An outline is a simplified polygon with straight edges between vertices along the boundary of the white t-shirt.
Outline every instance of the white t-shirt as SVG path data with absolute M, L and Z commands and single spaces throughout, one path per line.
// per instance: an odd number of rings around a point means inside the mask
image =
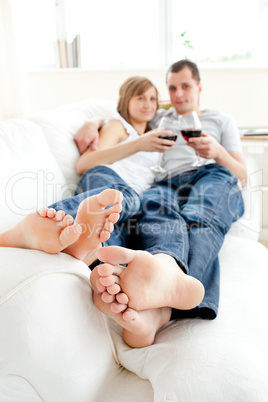
M 232 117 L 228 114 L 212 110 L 206 110 L 199 114 L 198 114 L 202 127 L 201 129 L 216 139 L 227 151 L 242 152 L 239 132 Z M 157 173 L 156 180 L 161 180 L 168 176 L 172 177 L 184 172 L 196 169 L 192 165 L 196 158 L 195 151 L 191 147 L 187 146 L 187 142 L 181 135 L 178 123 L 178 136 L 175 144 L 172 149 L 165 152 L 162 162 L 162 165 L 167 172 L 158 174 Z M 179 116 L 174 107 L 167 110 L 159 109 L 157 113 L 150 123 L 151 129 L 158 127 L 161 117 L 170 117 L 172 120 L 177 121 Z M 215 163 L 215 159 L 208 159 L 200 158 L 202 164 Z
M 156 152 L 145 152 L 144 151 L 135 153 L 130 156 L 115 162 L 106 166 L 113 170 L 131 187 L 139 194 L 140 194 L 149 188 L 155 179 L 155 173 L 151 169 L 152 166 L 156 165 L 159 159 L 160 154 Z M 127 139 L 121 142 L 122 143 L 130 142 L 128 143 L 131 148 L 131 142 L 139 137 L 139 135 L 133 127 L 123 119 L 121 115 L 116 111 L 112 115 L 106 123 L 112 120 L 119 120 L 123 125 L 128 135 Z

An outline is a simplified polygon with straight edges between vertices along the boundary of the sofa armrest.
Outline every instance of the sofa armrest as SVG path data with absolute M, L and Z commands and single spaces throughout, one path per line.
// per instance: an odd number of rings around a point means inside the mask
M 113 348 L 102 316 L 93 303 L 89 279 L 90 271 L 85 264 L 65 254 L 49 255 L 39 251 L 4 248 L 0 248 L 0 325 L 1 329 L 0 338 L 0 372 L 1 376 L 0 387 L 0 395 L 4 395 L 12 377 L 14 387 L 23 388 L 29 401 L 33 400 L 33 395 L 39 395 L 41 399 L 52 402 L 65 401 L 95 401 L 95 396 L 111 371 L 118 367 L 114 359 Z M 8 379 L 8 383 L 3 380 Z

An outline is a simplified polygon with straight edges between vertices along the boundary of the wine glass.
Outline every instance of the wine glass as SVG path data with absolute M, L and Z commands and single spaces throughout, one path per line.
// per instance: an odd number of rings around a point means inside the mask
M 194 111 L 180 116 L 180 125 L 181 133 L 183 137 L 186 141 L 193 137 L 200 137 L 202 132 L 202 128 L 201 123 L 196 112 Z M 196 161 L 191 166 L 198 167 L 202 165 L 200 159 L 199 153 L 196 149 L 195 154 L 196 152 Z
M 167 130 L 172 131 L 172 134 L 166 136 L 160 135 L 159 138 L 167 139 L 171 140 L 176 141 L 178 135 L 179 129 L 179 124 L 174 121 L 169 117 L 163 117 L 160 121 L 159 125 L 158 126 L 158 131 Z M 166 172 L 162 165 L 164 153 L 163 151 L 161 154 L 160 152 L 159 160 L 157 165 L 151 167 L 152 170 L 157 173 L 161 173 Z

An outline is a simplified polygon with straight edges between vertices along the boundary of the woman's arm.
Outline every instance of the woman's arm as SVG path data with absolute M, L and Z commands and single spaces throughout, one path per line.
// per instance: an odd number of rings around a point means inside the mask
M 163 152 L 171 147 L 174 143 L 174 141 L 167 140 L 159 138 L 160 135 L 171 135 L 171 132 L 166 130 L 154 130 L 142 135 L 135 140 L 128 142 L 120 143 L 128 137 L 128 135 L 120 121 L 114 120 L 105 125 L 101 130 L 98 150 L 94 151 L 90 148 L 79 158 L 76 166 L 76 170 L 78 174 L 82 175 L 88 170 L 96 166 L 103 164 L 110 164 L 127 157 L 139 151 L 158 152 Z

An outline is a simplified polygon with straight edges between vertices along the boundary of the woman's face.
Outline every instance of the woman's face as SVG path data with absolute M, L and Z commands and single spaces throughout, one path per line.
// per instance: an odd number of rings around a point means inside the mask
M 139 123 L 148 123 L 154 116 L 156 112 L 157 108 L 157 96 L 156 89 L 152 86 L 141 95 L 132 97 L 129 102 L 128 109 L 129 117 L 132 124 Z

